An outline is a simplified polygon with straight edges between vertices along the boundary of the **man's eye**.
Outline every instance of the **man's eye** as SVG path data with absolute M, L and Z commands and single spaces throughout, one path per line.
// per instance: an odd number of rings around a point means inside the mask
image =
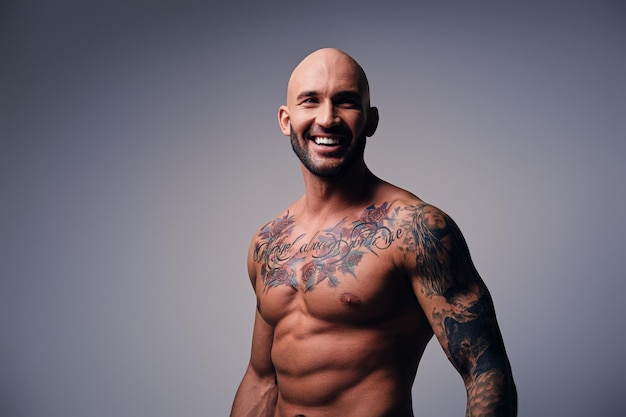
M 359 103 L 353 100 L 345 100 L 338 103 L 339 106 L 347 108 L 355 108 L 359 107 Z

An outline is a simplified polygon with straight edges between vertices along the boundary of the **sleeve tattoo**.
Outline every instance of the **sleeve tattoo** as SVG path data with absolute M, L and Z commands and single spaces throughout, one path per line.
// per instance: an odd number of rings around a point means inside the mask
M 487 289 L 473 265 L 467 245 L 459 229 L 451 218 L 433 206 L 421 204 L 408 208 L 410 215 L 405 226 L 411 231 L 405 235 L 404 248 L 409 256 L 414 256 L 415 274 L 419 278 L 422 295 L 429 300 L 443 300 L 427 304 L 433 306 L 428 312 L 435 333 L 451 362 L 463 377 L 468 393 L 467 416 L 512 416 L 516 414 L 517 398 L 510 367 L 496 318 L 492 300 Z

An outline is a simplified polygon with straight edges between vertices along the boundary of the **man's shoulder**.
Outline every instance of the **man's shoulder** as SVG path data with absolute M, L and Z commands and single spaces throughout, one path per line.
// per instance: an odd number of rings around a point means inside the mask
M 280 231 L 285 231 L 296 224 L 295 214 L 299 200 L 290 205 L 268 220 L 261 224 L 255 231 L 252 238 L 253 243 L 260 238 L 265 235 L 278 233 Z
M 400 215 L 409 216 L 426 211 L 434 212 L 435 211 L 445 215 L 444 210 L 429 202 L 424 200 L 411 192 L 393 185 L 389 185 L 389 187 L 382 195 L 384 196 L 381 200 L 387 201 L 389 206 L 394 208 Z
M 461 233 L 453 219 L 445 212 L 437 206 L 420 198 L 413 194 L 400 188 L 399 191 L 394 193 L 394 198 L 386 201 L 381 207 L 388 213 L 386 217 L 391 219 L 393 225 L 401 229 L 400 233 L 404 236 L 402 248 L 407 244 L 413 249 L 415 242 L 411 243 L 413 239 L 424 239 L 430 236 L 437 238 L 441 238 L 450 234 L 456 238 L 460 238 Z M 371 206 L 372 210 L 377 206 Z
M 389 208 L 394 210 L 397 216 L 404 217 L 411 216 L 417 211 L 421 211 L 427 208 L 432 208 L 438 210 L 435 206 L 425 201 L 416 195 L 408 191 L 392 185 L 390 191 L 385 192 L 382 197 L 378 197 L 378 199 L 386 204 Z
M 288 238 L 296 224 L 292 204 L 270 220 L 265 222 L 255 230 L 251 238 L 248 251 L 248 259 L 249 273 L 252 278 L 256 275 L 254 266 L 259 259 L 259 255 L 280 241 Z
M 391 206 L 395 213 L 395 217 L 400 221 L 404 228 L 409 228 L 413 233 L 418 228 L 426 227 L 432 230 L 443 229 L 447 229 L 451 226 L 455 228 L 457 227 L 453 220 L 448 214 L 438 207 L 419 198 L 404 198 L 396 200 Z

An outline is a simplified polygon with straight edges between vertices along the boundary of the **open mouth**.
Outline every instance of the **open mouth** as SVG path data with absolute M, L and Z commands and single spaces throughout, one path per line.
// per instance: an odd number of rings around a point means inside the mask
M 326 146 L 336 146 L 340 144 L 340 140 L 339 138 L 329 137 L 318 136 L 313 138 L 313 140 L 317 145 Z

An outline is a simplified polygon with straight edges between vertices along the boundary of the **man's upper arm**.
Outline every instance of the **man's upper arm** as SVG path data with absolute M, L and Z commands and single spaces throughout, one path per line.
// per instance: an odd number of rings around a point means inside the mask
M 250 365 L 252 369 L 258 376 L 274 378 L 275 371 L 271 359 L 271 352 L 274 334 L 273 328 L 264 320 L 257 307 L 255 312 L 255 316 L 252 339 Z M 247 263 L 249 276 L 252 286 L 256 294 L 258 269 L 253 257 L 255 245 L 255 240 L 253 239 L 249 249 Z
M 274 416 L 277 398 L 277 390 L 275 372 L 271 359 L 271 354 L 274 330 L 262 317 L 257 307 L 255 315 L 250 359 L 245 373 L 236 393 L 231 411 L 231 417 L 255 416 Z M 253 244 L 252 243 L 248 258 L 248 269 L 252 286 L 256 288 L 256 268 L 251 256 Z
M 500 407 L 510 407 L 516 396 L 508 360 L 496 318 L 492 300 L 487 288 L 473 266 L 466 243 L 460 231 L 451 218 L 435 207 L 425 204 L 407 207 L 409 215 L 404 226 L 406 237 L 404 244 L 405 257 L 411 276 L 413 288 L 437 338 L 449 359 L 461 375 L 470 395 L 470 401 L 483 401 L 485 397 L 500 389 L 512 392 L 502 393 Z M 472 393 L 471 390 L 487 390 Z
M 258 310 L 255 315 L 254 328 L 252 338 L 250 365 L 252 369 L 259 377 L 274 378 L 275 370 L 271 358 L 271 353 L 273 338 L 273 330 L 260 315 Z

